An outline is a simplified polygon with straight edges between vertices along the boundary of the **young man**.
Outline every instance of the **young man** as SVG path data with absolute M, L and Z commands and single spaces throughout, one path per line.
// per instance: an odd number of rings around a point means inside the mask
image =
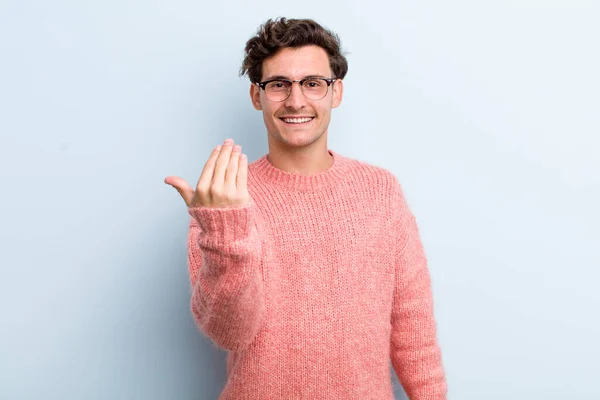
M 328 149 L 327 137 L 332 108 L 341 105 L 347 62 L 341 51 L 338 37 L 312 20 L 269 20 L 259 28 L 257 35 L 248 41 L 241 73 L 250 76 L 250 95 L 253 106 L 262 113 L 268 136 L 268 153 L 249 165 L 247 157 L 229 139 L 213 150 L 194 189 L 178 177 L 168 177 L 164 181 L 176 188 L 184 199 L 192 216 L 189 231 L 189 270 L 192 290 L 191 309 L 198 326 L 216 345 L 229 351 L 227 366 L 228 380 L 219 399 L 336 399 L 393 399 L 389 360 L 411 400 L 437 400 L 446 399 L 446 381 L 437 339 L 429 272 L 416 221 L 392 172 L 355 160 Z

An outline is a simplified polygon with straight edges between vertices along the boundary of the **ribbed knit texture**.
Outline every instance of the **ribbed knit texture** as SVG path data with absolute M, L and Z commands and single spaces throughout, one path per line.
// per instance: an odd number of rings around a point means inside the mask
M 328 170 L 311 176 L 285 172 L 274 167 L 265 155 L 248 166 L 248 186 L 252 201 L 248 206 L 233 208 L 190 207 L 191 222 L 188 239 L 192 313 L 199 329 L 217 345 L 228 351 L 227 381 L 219 400 L 286 400 L 290 399 L 331 400 L 393 400 L 390 361 L 410 400 L 446 400 L 446 381 L 436 334 L 430 279 L 427 262 L 414 215 L 410 211 L 399 183 L 391 172 L 341 155 L 329 149 L 334 161 Z

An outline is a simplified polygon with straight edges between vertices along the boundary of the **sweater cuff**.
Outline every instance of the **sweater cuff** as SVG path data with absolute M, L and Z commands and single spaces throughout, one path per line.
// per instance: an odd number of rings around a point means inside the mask
M 208 207 L 204 206 L 188 208 L 188 212 L 197 222 L 202 231 L 218 237 L 225 243 L 230 243 L 235 240 L 249 236 L 253 222 L 254 214 L 254 205 L 251 203 L 240 207 Z

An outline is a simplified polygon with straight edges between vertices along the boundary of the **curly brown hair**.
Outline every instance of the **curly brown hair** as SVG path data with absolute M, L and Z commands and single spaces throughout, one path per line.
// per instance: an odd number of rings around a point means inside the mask
M 252 83 L 260 82 L 262 75 L 262 62 L 273 56 L 280 50 L 287 47 L 296 48 L 309 45 L 317 45 L 324 49 L 328 54 L 330 66 L 335 78 L 343 79 L 347 73 L 348 67 L 347 60 L 342 52 L 340 39 L 338 35 L 310 19 L 288 19 L 282 17 L 274 19 L 269 19 L 259 27 L 256 35 L 247 41 L 245 48 L 245 55 L 240 72 L 240 76 L 247 75 Z

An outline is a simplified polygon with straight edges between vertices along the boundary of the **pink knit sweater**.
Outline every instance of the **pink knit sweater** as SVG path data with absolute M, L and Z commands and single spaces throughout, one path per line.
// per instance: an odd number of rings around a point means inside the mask
M 228 351 L 227 381 L 219 400 L 286 400 L 290 399 L 365 400 L 393 400 L 390 361 L 410 400 L 446 400 L 446 381 L 436 334 L 429 272 L 416 221 L 408 206 L 399 183 L 390 171 L 329 151 L 335 161 L 327 171 L 311 176 L 285 172 L 274 167 L 265 155 L 248 166 L 248 186 L 252 201 L 248 206 L 236 208 L 190 207 L 189 270 L 192 289 L 191 309 L 199 329 L 217 345 Z

